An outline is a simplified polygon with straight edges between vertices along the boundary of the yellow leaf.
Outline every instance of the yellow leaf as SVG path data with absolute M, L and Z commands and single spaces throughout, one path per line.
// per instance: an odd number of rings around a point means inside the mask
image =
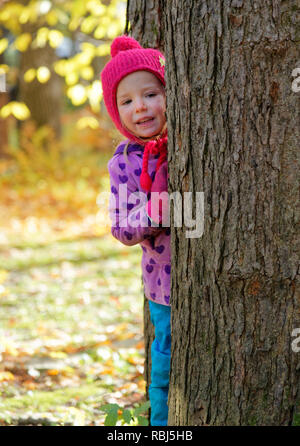
M 144 380 L 139 380 L 137 384 L 139 389 L 144 393 L 146 390 L 146 384 Z
M 49 43 L 52 48 L 57 48 L 62 42 L 64 37 L 62 33 L 60 31 L 56 30 L 50 30 L 48 37 Z
M 30 114 L 30 112 L 28 108 L 25 104 L 26 103 L 16 102 L 12 102 L 12 113 L 17 119 L 22 120 L 29 118 Z
M 107 44 L 104 44 L 100 45 L 97 49 L 97 55 L 100 56 L 104 56 L 110 54 L 110 46 Z
M 6 288 L 2 285 L 0 283 L 0 298 L 1 298 L 8 294 L 8 292 Z
M 74 60 L 69 60 L 67 61 L 66 62 L 65 69 L 65 73 L 72 73 L 76 71 L 77 67 L 76 66 L 76 62 L 75 64 Z
M 94 55 L 96 52 L 97 47 L 89 42 L 82 42 L 80 46 L 80 49 L 85 52 L 89 52 Z
M 19 354 L 19 352 L 14 347 L 10 345 L 6 345 L 5 349 L 5 353 L 11 356 L 17 357 Z
M 63 359 L 67 357 L 67 354 L 64 352 L 58 351 L 60 352 L 52 352 L 48 355 L 52 358 L 59 359 Z
M 60 372 L 56 369 L 51 369 L 47 371 L 47 374 L 50 376 L 57 376 L 59 373 Z
M 19 20 L 21 24 L 23 24 L 27 23 L 30 17 L 30 12 L 29 8 L 24 7 L 19 17 Z
M 43 27 L 38 30 L 37 35 L 35 41 L 36 45 L 39 47 L 44 47 L 46 44 L 49 32 L 49 29 Z
M 52 10 L 47 13 L 46 18 L 47 23 L 51 26 L 55 26 L 56 25 L 58 21 L 58 17 L 57 16 L 56 11 Z
M 95 0 L 89 0 L 87 4 L 87 10 L 91 12 L 94 16 L 100 16 L 106 13 L 106 7 L 102 4 L 99 2 Z
M 86 101 L 87 97 L 86 91 L 83 85 L 79 84 L 69 88 L 67 91 L 67 95 L 71 100 L 74 105 L 80 105 L 84 103 Z
M 89 65 L 93 56 L 93 55 L 90 50 L 89 52 L 85 51 L 85 52 L 78 53 L 74 58 L 74 62 L 80 66 L 80 65 L 82 66 Z
M 0 284 L 4 283 L 8 276 L 8 271 L 7 271 L 3 269 L 1 270 L 0 271 Z
M 116 371 L 113 367 L 107 367 L 103 369 L 101 373 L 101 375 L 113 375 L 117 372 Z
M 27 50 L 32 40 L 31 34 L 29 33 L 24 33 L 17 37 L 14 43 L 15 46 L 17 50 L 23 52 Z
M 9 66 L 5 64 L 0 64 L 0 74 L 8 73 L 9 69 Z
M 8 105 L 3 106 L 0 110 L 0 116 L 5 119 L 6 118 L 11 114 L 11 103 L 6 104 Z
M 27 380 L 23 382 L 23 386 L 27 389 L 30 390 L 34 390 L 36 389 L 36 385 L 33 381 Z
M 30 116 L 30 112 L 28 108 L 25 104 L 20 102 L 13 101 L 3 106 L 0 110 L 0 115 L 2 118 L 6 118 L 10 115 L 14 115 L 17 119 L 21 120 L 25 120 L 26 119 Z
M 77 73 L 75 72 L 71 72 L 66 75 L 65 80 L 67 85 L 73 85 L 77 83 L 79 79 L 79 77 Z
M 102 39 L 106 34 L 106 27 L 103 26 L 103 24 L 100 25 L 99 24 L 94 33 L 94 37 L 97 39 Z
M 42 66 L 38 68 L 36 72 L 36 76 L 39 82 L 42 83 L 46 83 L 49 79 L 51 75 L 50 71 L 46 66 Z
M 68 26 L 70 30 L 71 31 L 75 31 L 79 25 L 80 21 L 80 17 L 73 17 L 70 21 L 68 25 Z
M 80 72 L 81 77 L 86 80 L 90 80 L 92 79 L 94 75 L 94 71 L 92 67 L 88 66 L 86 67 L 84 67 Z
M 140 360 L 136 358 L 132 357 L 128 358 L 127 361 L 131 364 L 136 365 L 140 363 Z
M 102 99 L 103 95 L 102 85 L 100 81 L 96 79 L 88 88 L 88 98 L 93 111 L 95 112 L 99 112 L 100 108 L 100 103 Z
M 8 39 L 4 38 L 0 40 L 0 54 L 2 54 L 6 49 L 8 45 Z
M 97 119 L 94 117 L 82 117 L 77 121 L 76 125 L 79 130 L 81 130 L 87 127 L 89 127 L 93 129 L 97 129 L 99 127 L 99 123 Z
M 27 82 L 28 83 L 33 81 L 36 75 L 36 70 L 33 68 L 29 69 L 24 73 L 24 78 L 25 82 Z
M 7 372 L 3 371 L 4 372 L 0 372 L 0 382 L 6 381 L 13 380 L 15 379 L 13 374 L 11 372 Z
M 136 349 L 144 349 L 145 346 L 144 341 L 139 341 L 141 342 L 138 342 L 135 346 Z
M 54 64 L 54 68 L 55 72 L 61 76 L 63 76 L 67 73 L 66 72 L 68 62 L 65 60 L 59 60 L 61 61 L 56 61 Z
M 91 33 L 97 24 L 98 23 L 98 19 L 96 17 L 90 16 L 86 18 L 82 21 L 81 28 L 82 32 L 89 34 Z
M 63 376 L 67 376 L 74 375 L 75 373 L 75 372 L 74 368 L 67 366 L 61 371 L 61 373 Z
M 118 23 L 114 22 L 110 24 L 107 29 L 107 35 L 109 39 L 112 39 L 116 37 L 119 33 L 119 27 Z
M 3 22 L 8 21 L 10 18 L 10 13 L 8 9 L 9 8 L 7 8 L 0 11 L 0 20 Z

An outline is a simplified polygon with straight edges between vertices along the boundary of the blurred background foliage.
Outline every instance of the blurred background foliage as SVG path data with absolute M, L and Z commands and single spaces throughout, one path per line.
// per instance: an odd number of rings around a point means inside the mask
M 77 233 L 100 234 L 109 230 L 106 208 L 102 205 L 102 213 L 97 208 L 97 196 L 99 192 L 108 190 L 109 184 L 106 167 L 107 162 L 120 139 L 120 135 L 113 127 L 103 104 L 100 71 L 110 57 L 110 45 L 113 38 L 123 33 L 126 19 L 126 0 L 51 0 L 10 1 L 0 0 L 0 76 L 2 89 L 0 93 L 0 186 L 1 190 L 0 225 L 23 235 L 41 234 L 47 230 L 47 238 L 52 230 L 60 232 L 63 237 L 74 234 L 74 220 L 80 220 L 81 225 L 76 225 Z M 0 237 L 10 237 L 4 229 Z
M 143 378 L 144 346 L 142 332 L 142 294 L 140 265 L 141 255 L 140 248 L 124 246 L 111 237 L 106 198 L 109 191 L 107 164 L 122 136 L 114 129 L 103 105 L 100 72 L 108 59 L 112 38 L 123 33 L 126 15 L 126 1 L 122 0 L 24 0 L 14 1 L 0 0 L 0 425 L 47 424 L 103 425 L 110 422 L 111 412 L 106 414 L 100 407 L 113 408 L 113 423 L 132 424 L 139 422 L 133 415 L 142 411 L 136 408 L 145 398 L 145 383 Z

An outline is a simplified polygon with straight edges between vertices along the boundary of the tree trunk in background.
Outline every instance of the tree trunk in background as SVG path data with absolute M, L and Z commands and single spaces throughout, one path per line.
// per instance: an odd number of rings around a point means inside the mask
M 172 228 L 172 352 L 169 403 L 169 425 L 290 425 L 295 418 L 299 391 L 300 353 L 292 350 L 293 330 L 300 327 L 299 264 L 300 217 L 299 198 L 299 155 L 300 125 L 299 94 L 292 89 L 292 71 L 300 65 L 299 1 L 254 2 L 239 0 L 196 0 L 192 2 L 171 0 L 164 2 L 166 72 L 168 107 L 170 191 L 193 192 L 193 206 L 195 210 L 195 191 L 204 192 L 204 232 L 201 238 L 186 238 L 187 227 Z
M 125 32 L 127 32 L 140 42 L 144 47 L 156 48 L 163 52 L 164 52 L 163 7 L 163 0 L 127 0 L 127 20 Z M 131 26 L 129 32 L 129 25 L 128 20 Z
M 127 0 L 127 18 L 130 22 L 131 28 L 129 32 L 128 20 L 127 22 L 125 31 L 140 42 L 142 46 L 157 48 L 163 50 L 161 46 L 162 42 L 161 15 L 159 11 L 159 1 L 157 0 L 152 1 L 146 0 Z M 148 300 L 144 297 L 144 330 L 145 352 L 145 361 L 144 376 L 146 383 L 146 394 L 149 399 L 148 390 L 150 382 L 151 360 L 151 345 L 154 338 L 154 331 L 153 326 L 150 320 L 150 314 Z
M 4 151 L 4 149 L 8 142 L 8 131 L 7 120 L 0 118 L 0 157 L 5 156 Z M 7 104 L 9 100 L 8 95 L 6 92 L 0 92 L 0 109 Z
M 7 120 L 0 118 L 0 157 L 4 156 L 3 150 L 8 141 L 8 137 Z M 0 109 L 5 105 L 7 104 L 9 100 L 7 91 L 3 92 L 4 91 L 0 91 Z M 4 62 L 4 58 L 2 53 L 0 56 L 0 65 L 5 63 Z
M 54 50 L 48 43 L 45 47 L 32 49 L 30 46 L 27 51 L 21 53 L 20 64 L 20 100 L 25 102 L 31 112 L 31 117 L 37 125 L 37 127 L 47 124 L 53 128 L 58 138 L 60 135 L 61 129 L 61 125 L 62 95 L 62 80 L 55 72 L 52 66 L 57 57 Z M 41 65 L 48 67 L 51 73 L 50 79 L 45 83 L 40 83 L 35 77 L 34 81 L 28 83 L 23 80 L 24 73 L 31 68 L 38 69 Z M 25 24 L 23 27 L 23 32 L 35 33 L 37 31 L 32 24 Z

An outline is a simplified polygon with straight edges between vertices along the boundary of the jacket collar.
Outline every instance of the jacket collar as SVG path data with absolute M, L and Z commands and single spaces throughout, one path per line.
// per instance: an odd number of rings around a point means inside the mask
M 132 152 L 138 152 L 142 155 L 145 147 L 137 143 L 129 143 L 128 147 L 127 148 L 127 154 L 129 154 Z M 116 150 L 114 154 L 114 156 L 118 154 L 123 153 L 125 148 L 128 143 L 128 141 L 125 141 L 125 142 L 119 145 Z

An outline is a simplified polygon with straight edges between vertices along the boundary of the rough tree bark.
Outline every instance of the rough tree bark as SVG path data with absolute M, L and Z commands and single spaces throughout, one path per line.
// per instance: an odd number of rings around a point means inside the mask
M 169 403 L 169 425 L 290 425 L 295 417 L 299 390 L 300 354 L 291 349 L 293 329 L 300 327 L 299 268 L 300 213 L 299 202 L 299 155 L 300 125 L 299 94 L 292 90 L 292 71 L 300 65 L 299 1 L 269 0 L 265 2 L 241 0 L 197 0 L 191 1 L 165 0 L 161 11 L 164 18 L 168 110 L 170 191 L 193 192 L 204 191 L 204 232 L 201 238 L 186 239 L 186 227 L 172 228 L 172 352 Z
M 162 43 L 163 43 L 162 27 L 159 0 L 127 0 L 127 17 L 125 33 L 129 34 L 140 42 L 143 46 L 148 47 L 157 48 L 163 51 Z M 151 345 L 154 338 L 154 331 L 153 326 L 150 320 L 150 315 L 148 301 L 144 295 L 144 329 L 145 351 L 145 359 L 144 376 L 146 383 L 146 394 L 148 399 L 148 390 L 150 382 L 151 360 Z

